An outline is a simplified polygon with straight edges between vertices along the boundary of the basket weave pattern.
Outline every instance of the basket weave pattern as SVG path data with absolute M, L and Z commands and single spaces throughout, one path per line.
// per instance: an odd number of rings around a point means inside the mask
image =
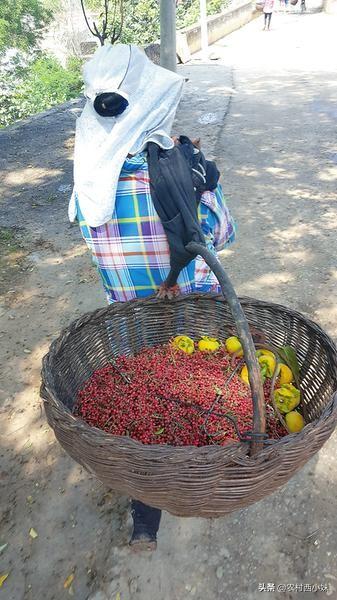
M 105 484 L 115 490 L 179 516 L 219 517 L 258 501 L 281 486 L 319 450 L 332 433 L 337 423 L 337 352 L 333 343 L 320 327 L 300 314 L 285 307 L 248 298 L 239 299 L 250 327 L 263 332 L 266 343 L 279 347 L 289 345 L 295 349 L 301 369 L 301 387 L 310 422 L 300 433 L 289 435 L 279 440 L 270 440 L 256 456 L 249 456 L 249 443 L 237 442 L 225 447 L 213 445 L 202 447 L 173 447 L 165 445 L 144 445 L 127 437 L 114 436 L 88 425 L 71 412 L 79 390 L 95 370 L 106 365 L 112 357 L 139 352 L 144 347 L 166 342 L 174 335 L 182 333 L 196 339 L 203 335 L 210 335 L 222 340 L 235 333 L 235 325 L 224 297 L 207 294 L 192 294 L 167 301 L 162 301 L 152 298 L 123 303 L 117 303 L 83 316 L 64 331 L 52 345 L 43 363 L 41 392 L 48 421 L 60 443 L 70 456 Z

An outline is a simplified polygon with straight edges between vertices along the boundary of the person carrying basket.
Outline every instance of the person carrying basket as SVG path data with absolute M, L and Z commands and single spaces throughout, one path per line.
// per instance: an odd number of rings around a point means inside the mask
M 198 226 L 207 247 L 215 254 L 235 240 L 235 226 L 226 204 L 218 178 L 219 174 L 214 165 L 204 160 L 197 143 L 192 144 L 187 137 L 171 138 L 171 129 L 175 113 L 182 94 L 183 78 L 152 63 L 141 49 L 132 45 L 102 45 L 84 67 L 84 76 L 86 104 L 76 126 L 74 165 L 74 187 L 69 206 L 69 217 L 72 222 L 77 221 L 98 271 L 109 303 L 122 302 L 155 294 L 170 297 L 178 293 L 221 291 L 217 279 L 201 257 L 186 256 L 177 266 L 172 260 L 180 230 L 175 230 L 175 218 L 165 222 L 164 215 L 175 209 L 170 204 L 172 197 L 192 192 L 198 223 L 193 222 L 193 212 L 185 218 L 185 225 L 198 236 Z M 134 500 L 131 505 L 134 526 L 130 544 L 137 549 L 155 549 L 161 511 Z M 166 180 L 164 169 L 168 159 L 177 161 L 177 170 L 171 180 L 169 170 Z

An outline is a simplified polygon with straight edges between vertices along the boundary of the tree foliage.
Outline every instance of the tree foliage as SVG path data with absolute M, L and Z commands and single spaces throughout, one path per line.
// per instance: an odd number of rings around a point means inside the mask
M 158 0 L 127 0 L 124 19 L 124 25 L 121 37 L 121 42 L 126 43 L 131 43 L 143 45 L 146 45 L 157 40 L 160 34 L 160 21 L 159 4 Z
M 159 10 L 160 2 L 157 0 L 126 0 L 126 6 L 123 30 L 121 40 L 126 43 L 133 43 L 143 45 L 156 41 L 160 36 L 160 27 Z M 177 29 L 181 29 L 197 22 L 200 16 L 200 4 L 199 0 L 181 0 L 177 6 Z M 209 16 L 220 11 L 228 5 L 229 0 L 208 0 L 207 5 L 207 12 Z
M 41 54 L 38 48 L 38 41 L 43 28 L 50 18 L 52 9 L 59 10 L 61 5 L 60 0 L 1 0 L 0 25 L 0 127 L 44 110 L 75 97 L 79 94 L 82 88 L 82 82 L 79 60 L 72 59 L 64 69 L 55 58 Z M 122 34 L 119 42 L 132 43 L 144 46 L 160 38 L 159 0 L 124 0 L 124 20 Z M 199 18 L 199 0 L 180 0 L 177 7 L 177 29 L 182 28 L 197 22 Z M 85 4 L 90 10 L 98 25 L 105 15 L 104 0 L 85 0 Z M 214 14 L 227 6 L 230 0 L 207 0 L 208 14 Z M 3 52 L 15 47 L 21 50 L 16 56 L 14 52 Z M 1 66 L 1 50 L 3 59 Z
M 177 7 L 177 27 L 178 29 L 190 26 L 198 21 L 200 17 L 200 0 L 180 0 Z M 230 0 L 207 0 L 207 13 L 209 16 L 217 13 L 221 11 L 228 6 Z
M 142 45 L 146 45 L 159 39 L 160 35 L 160 0 L 124 0 L 124 21 L 122 33 L 119 41 L 126 43 L 132 43 Z M 180 0 L 177 6 L 177 30 L 191 25 L 199 20 L 200 10 L 200 4 L 199 0 Z M 219 12 L 229 4 L 230 0 L 207 0 L 207 11 L 209 15 Z M 85 4 L 91 9 L 97 12 L 98 16 L 103 14 L 104 0 L 85 0 Z
M 43 28 L 47 23 L 51 17 L 51 11 L 46 8 L 40 0 L 1 0 L 0 21 L 0 52 L 4 51 L 8 48 L 17 48 L 27 50 L 36 45 Z

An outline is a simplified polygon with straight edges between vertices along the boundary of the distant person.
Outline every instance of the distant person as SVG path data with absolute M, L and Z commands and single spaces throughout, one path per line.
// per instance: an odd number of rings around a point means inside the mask
M 301 12 L 305 12 L 306 11 L 306 7 L 305 0 L 301 0 Z
M 264 16 L 264 26 L 263 30 L 269 30 L 270 28 L 271 19 L 274 6 L 274 0 L 265 0 L 263 8 Z

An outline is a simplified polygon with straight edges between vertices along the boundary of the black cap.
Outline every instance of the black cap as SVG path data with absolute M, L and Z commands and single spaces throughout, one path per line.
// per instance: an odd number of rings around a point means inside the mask
M 129 104 L 127 100 L 121 95 L 115 92 L 105 92 L 97 95 L 94 101 L 94 108 L 99 115 L 105 117 L 115 117 L 123 113 Z

